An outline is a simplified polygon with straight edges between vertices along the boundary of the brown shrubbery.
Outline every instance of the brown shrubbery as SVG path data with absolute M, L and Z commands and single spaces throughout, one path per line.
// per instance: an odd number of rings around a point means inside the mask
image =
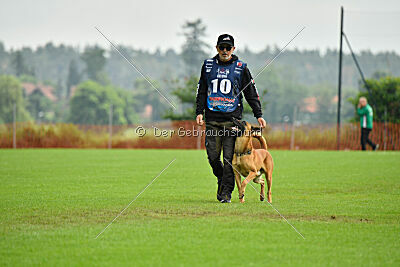
M 97 126 L 65 124 L 46 124 L 38 125 L 31 123 L 18 123 L 16 134 L 17 148 L 107 148 L 109 139 L 108 126 Z M 181 133 L 185 130 L 193 135 L 193 131 L 204 129 L 197 127 L 193 121 L 178 121 L 180 122 L 162 123 L 142 126 L 148 131 L 144 137 L 139 137 L 135 131 L 137 125 L 113 126 L 112 148 L 145 148 L 168 149 L 193 149 L 204 148 L 204 136 L 178 136 L 179 128 Z M 336 125 L 318 125 L 316 126 L 302 126 L 296 127 L 294 149 L 309 149 L 332 150 L 336 149 Z M 379 143 L 382 149 L 386 146 L 387 150 L 400 150 L 400 124 L 391 124 L 375 123 L 371 137 L 374 142 Z M 264 132 L 269 149 L 289 149 L 291 140 L 291 127 L 286 125 L 270 125 Z M 342 136 L 341 141 L 341 149 L 359 150 L 360 130 L 358 124 L 344 124 L 341 129 Z M 0 129 L 0 148 L 13 148 L 13 128 L 11 124 L 1 124 Z M 168 136 L 158 136 L 161 129 L 165 130 Z

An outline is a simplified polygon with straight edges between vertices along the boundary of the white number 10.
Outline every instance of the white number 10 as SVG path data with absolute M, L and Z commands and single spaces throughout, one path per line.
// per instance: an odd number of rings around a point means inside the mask
M 230 93 L 231 89 L 231 81 L 228 79 L 222 79 L 220 83 L 220 90 L 223 94 L 227 94 Z M 211 81 L 213 85 L 213 93 L 217 93 L 218 87 L 218 79 L 215 79 Z

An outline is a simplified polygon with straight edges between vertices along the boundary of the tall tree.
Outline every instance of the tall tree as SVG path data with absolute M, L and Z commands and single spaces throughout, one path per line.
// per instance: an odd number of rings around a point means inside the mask
M 71 87 L 75 86 L 80 83 L 81 75 L 78 70 L 75 60 L 71 60 L 69 64 L 67 81 L 66 84 L 66 96 L 68 100 L 70 97 L 70 93 Z
M 124 107 L 123 111 L 125 119 L 127 124 L 134 124 L 139 122 L 139 119 L 136 111 L 135 108 L 137 105 L 137 101 L 135 101 L 133 92 L 124 90 L 117 90 L 117 93 L 120 98 L 124 100 Z
M 0 73 L 6 73 L 7 67 L 8 64 L 4 64 L 4 62 L 6 62 L 8 58 L 8 54 L 4 47 L 3 41 L 2 43 L 0 40 Z
M 150 105 L 152 108 L 152 114 L 150 120 L 153 121 L 157 121 L 161 119 L 163 114 L 169 105 L 161 95 L 153 89 L 149 83 L 143 78 L 139 78 L 134 81 L 133 97 L 136 101 L 135 108 L 136 112 L 142 113 L 147 105 Z M 159 83 L 153 79 L 152 82 L 157 88 L 160 88 Z M 163 89 L 161 93 L 166 93 Z
M 201 19 L 198 19 L 194 21 L 186 21 L 184 25 L 182 26 L 183 34 L 185 38 L 185 42 L 182 47 L 182 57 L 188 69 L 189 75 L 192 75 L 200 71 L 201 64 L 203 60 L 207 57 L 207 53 L 205 51 L 209 46 L 205 41 L 204 43 L 203 38 L 206 34 L 206 26 L 203 24 Z
M 86 81 L 78 86 L 76 93 L 71 99 L 70 104 L 70 121 L 73 123 L 82 124 L 86 124 L 107 125 L 109 118 L 110 105 L 113 105 L 113 124 L 126 124 L 127 120 L 124 115 L 126 104 L 126 100 L 121 98 L 117 93 L 118 89 L 108 86 L 102 86 L 101 84 L 91 81 Z
M 35 120 L 41 120 L 42 117 L 46 115 L 46 113 L 47 113 L 52 110 L 52 102 L 46 97 L 43 94 L 39 89 L 37 89 L 31 93 L 27 98 L 28 102 L 27 108 L 31 115 Z
M 13 107 L 15 102 L 17 109 L 17 120 L 21 121 L 25 121 L 30 119 L 29 113 L 26 111 L 24 98 L 23 97 L 23 90 L 20 83 L 17 78 L 7 75 L 0 75 L 0 123 L 11 123 L 13 120 Z
M 19 77 L 23 75 L 30 75 L 34 76 L 34 71 L 27 66 L 23 57 L 23 55 L 21 51 L 16 51 L 14 54 L 13 61 L 12 59 L 12 64 L 14 67 L 15 73 L 17 77 Z
M 64 90 L 65 92 L 63 84 L 60 78 L 58 78 L 56 87 L 55 88 L 55 94 L 58 100 L 62 98 L 64 95 Z
M 99 81 L 99 82 L 104 78 L 100 77 L 103 75 L 103 71 L 106 61 L 105 54 L 104 56 L 105 50 L 96 45 L 92 47 L 86 47 L 82 55 L 81 54 L 81 59 L 85 62 L 86 66 L 86 72 L 88 76 L 88 78 L 94 81 Z
M 171 92 L 179 99 L 181 111 L 178 114 L 171 109 L 168 110 L 164 116 L 164 118 L 175 120 L 193 120 L 196 116 L 195 112 L 196 102 L 196 94 L 197 90 L 198 76 L 193 75 L 192 77 L 186 78 L 183 86 L 178 86 Z

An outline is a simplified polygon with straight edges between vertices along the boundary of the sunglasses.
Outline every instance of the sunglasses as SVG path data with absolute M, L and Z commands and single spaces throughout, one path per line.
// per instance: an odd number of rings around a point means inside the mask
M 232 47 L 231 45 L 219 45 L 218 47 L 222 52 L 225 48 L 228 52 L 229 51 L 233 48 Z

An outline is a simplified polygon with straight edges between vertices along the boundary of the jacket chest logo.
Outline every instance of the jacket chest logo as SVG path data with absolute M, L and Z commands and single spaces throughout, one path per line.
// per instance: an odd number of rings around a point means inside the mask
M 227 78 L 229 74 L 229 72 L 230 72 L 228 68 L 220 67 L 218 67 L 217 72 L 217 78 Z

